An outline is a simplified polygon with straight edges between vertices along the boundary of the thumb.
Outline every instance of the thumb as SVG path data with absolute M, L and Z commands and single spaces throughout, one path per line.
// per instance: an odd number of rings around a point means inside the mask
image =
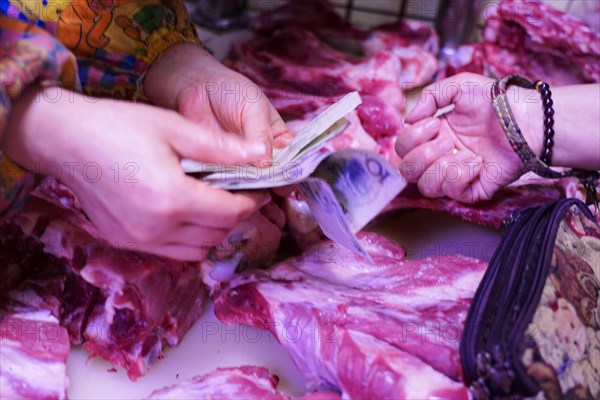
M 168 137 L 170 144 L 173 148 L 181 157 L 199 161 L 231 164 L 238 163 L 248 163 L 264 159 L 267 154 L 267 146 L 264 141 L 250 140 L 241 137 L 232 133 L 227 132 L 220 129 L 208 129 L 202 126 L 189 121 L 182 117 L 177 116 L 177 123 L 170 125 L 168 130 L 170 134 Z
M 252 140 L 264 142 L 267 148 L 267 152 L 270 160 L 270 155 L 272 154 L 273 142 L 273 137 L 271 125 L 271 115 L 270 104 L 267 102 L 262 102 L 260 103 L 248 104 L 247 111 L 242 113 L 242 129 L 244 137 Z
M 407 115 L 406 120 L 407 123 L 412 124 L 421 120 L 427 117 L 433 117 L 439 109 L 442 109 L 455 103 L 461 98 L 461 86 L 450 78 L 431 84 L 425 88 L 424 88 L 417 103 L 411 112 Z

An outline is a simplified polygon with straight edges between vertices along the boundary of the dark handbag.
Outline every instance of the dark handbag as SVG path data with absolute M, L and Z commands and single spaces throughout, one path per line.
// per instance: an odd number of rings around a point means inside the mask
M 542 396 L 549 399 L 600 399 L 600 309 L 599 305 L 600 285 L 600 229 L 589 209 L 579 200 L 569 199 L 526 210 L 515 217 L 508 227 L 493 257 L 471 304 L 460 345 L 460 354 L 466 382 L 474 399 L 531 397 Z

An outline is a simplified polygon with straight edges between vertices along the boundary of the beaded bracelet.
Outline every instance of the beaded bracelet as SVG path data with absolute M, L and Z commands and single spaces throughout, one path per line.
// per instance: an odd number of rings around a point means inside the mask
M 573 176 L 577 177 L 585 187 L 587 196 L 586 200 L 587 204 L 595 204 L 597 212 L 599 209 L 596 188 L 600 175 L 597 171 L 591 171 L 576 169 L 560 172 L 552 170 L 549 166 L 551 160 L 554 131 L 553 126 L 554 122 L 551 95 L 548 85 L 539 81 L 535 83 L 518 75 L 509 75 L 503 77 L 494 83 L 491 90 L 493 105 L 502 128 L 512 148 L 522 161 L 526 169 L 542 177 L 549 178 L 561 178 Z M 538 89 L 544 98 L 545 118 L 545 132 L 546 138 L 541 159 L 537 157 L 524 138 L 520 129 L 517 124 L 510 108 L 506 94 L 506 90 L 509 85 L 514 85 L 529 89 Z M 546 112 L 547 109 L 552 111 Z
M 534 86 L 541 95 L 542 97 L 542 103 L 544 110 L 544 139 L 541 159 L 548 167 L 551 163 L 552 155 L 552 148 L 554 144 L 553 138 L 554 136 L 554 121 L 553 117 L 554 115 L 553 102 L 551 98 L 552 93 L 548 84 L 539 80 L 534 82 Z

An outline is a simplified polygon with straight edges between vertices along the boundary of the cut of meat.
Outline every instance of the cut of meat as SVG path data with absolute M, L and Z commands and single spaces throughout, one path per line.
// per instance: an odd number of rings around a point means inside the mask
M 0 259 L 7 260 L 0 268 L 15 271 L 15 263 L 22 272 L 18 279 L 13 278 L 13 287 L 0 302 L 0 306 L 13 306 L 18 303 L 50 311 L 68 331 L 73 343 L 82 344 L 93 355 L 100 355 L 115 364 L 126 368 L 130 378 L 135 379 L 142 375 L 151 363 L 161 355 L 164 342 L 174 347 L 200 315 L 206 288 L 200 280 L 198 264 L 177 262 L 126 249 L 117 249 L 94 237 L 78 223 L 81 216 L 74 211 L 59 207 L 32 196 L 21 213 L 2 224 L 3 238 L 0 249 Z
M 458 353 L 458 347 L 463 324 L 470 301 L 485 270 L 485 263 L 459 256 L 414 260 L 405 260 L 405 250 L 375 234 L 360 233 L 359 240 L 375 262 L 370 264 L 359 256 L 328 241 L 317 242 L 300 256 L 277 264 L 265 271 L 250 271 L 222 282 L 204 278 L 211 288 L 216 314 L 225 323 L 243 323 L 272 331 L 300 368 L 314 384 L 333 387 L 354 398 L 377 397 L 383 393 L 425 398 L 447 390 L 455 394 L 465 394 L 463 386 L 453 380 L 461 377 Z M 388 377 L 371 386 L 366 384 L 370 379 L 355 379 L 377 372 L 379 367 Z M 209 278 L 213 265 L 204 262 L 203 275 Z M 422 374 L 416 386 L 411 374 Z M 355 353 L 356 362 L 351 362 L 350 355 Z
M 413 208 L 427 209 L 446 212 L 460 217 L 466 221 L 496 228 L 500 228 L 504 222 L 509 221 L 514 212 L 542 204 L 565 197 L 562 189 L 555 182 L 549 181 L 544 184 L 536 184 L 507 187 L 497 192 L 492 199 L 471 204 L 462 203 L 445 197 L 441 198 L 427 198 L 420 193 L 415 185 L 410 185 L 382 211 L 379 218 L 385 218 L 395 211 Z
M 439 49 L 439 40 L 432 27 L 419 21 L 409 20 L 399 20 L 394 23 L 378 27 L 371 31 L 367 39 L 363 41 L 363 48 L 368 55 L 375 56 L 380 52 L 389 52 L 396 56 L 400 63 L 399 78 L 398 80 L 403 90 L 420 86 L 429 81 L 436 72 L 438 65 L 436 57 Z
M 308 28 L 322 36 L 363 39 L 368 33 L 356 28 L 338 14 L 327 0 L 292 0 L 287 2 L 283 5 L 273 10 L 266 10 L 253 21 L 251 27 L 254 31 L 264 34 L 268 34 L 278 29 L 296 26 Z
M 63 290 L 64 280 L 61 263 L 52 257 L 41 253 L 41 245 L 30 240 L 23 240 L 22 236 L 16 234 L 19 230 L 17 226 L 3 224 L 0 228 L 1 249 L 14 248 L 8 257 L 5 251 L 0 252 L 0 270 L 18 270 L 22 273 L 13 281 L 9 290 L 0 290 L 0 398 L 5 399 L 65 399 L 68 386 L 68 379 L 66 373 L 66 362 L 70 347 L 68 330 L 59 325 L 60 302 L 55 295 Z M 27 280 L 26 276 L 35 270 L 40 278 L 36 280 Z
M 254 399 L 285 400 L 290 399 L 275 390 L 278 379 L 270 374 L 267 368 L 245 366 L 237 368 L 228 368 L 218 369 L 208 374 L 195 377 L 185 382 L 180 383 L 154 391 L 148 399 L 171 399 L 175 400 L 186 399 L 213 399 L 217 400 L 234 399 Z
M 156 399 L 166 400 L 195 399 L 227 400 L 238 399 L 292 400 L 291 398 L 277 391 L 276 387 L 279 380 L 276 376 L 270 374 L 266 367 L 242 366 L 235 368 L 221 368 L 207 374 L 195 377 L 187 381 L 154 391 L 148 398 L 149 400 Z M 340 400 L 339 393 L 317 391 L 301 396 L 301 400 Z
M 239 45 L 234 46 L 226 64 L 246 75 L 256 83 L 262 86 L 266 94 L 274 100 L 282 95 L 292 99 L 304 100 L 310 94 L 311 102 L 319 103 L 332 102 L 351 91 L 360 91 L 361 95 L 379 95 L 395 110 L 402 110 L 405 105 L 400 83 L 402 67 L 401 57 L 389 51 L 379 51 L 372 55 L 364 58 L 356 57 L 335 49 L 322 41 L 311 31 L 295 27 L 275 31 L 272 36 L 264 37 L 259 36 Z M 304 93 L 304 96 L 293 95 L 296 92 Z M 272 88 L 280 88 L 280 94 Z M 435 73 L 435 64 L 431 74 Z
M 353 28 L 336 13 L 325 0 L 294 0 L 275 10 L 267 11 L 257 19 L 254 25 L 255 36 L 243 43 L 234 45 L 225 63 L 248 77 L 260 86 L 279 112 L 287 119 L 303 119 L 307 113 L 314 112 L 334 102 L 350 91 L 359 91 L 364 101 L 357 111 L 363 127 L 374 139 L 397 135 L 404 129 L 401 114 L 407 109 L 403 90 L 421 85 L 431 79 L 437 69 L 438 38 L 432 28 L 426 24 L 415 21 L 403 21 L 379 27 L 367 32 Z
M 66 361 L 70 349 L 69 336 L 66 330 L 58 324 L 58 320 L 46 311 L 42 311 L 15 313 L 0 311 L 0 399 L 65 399 L 68 386 L 68 380 L 66 372 Z
M 483 73 L 497 77 L 509 74 L 518 74 L 546 81 L 552 85 L 564 85 L 591 82 L 600 82 L 600 64 L 598 60 L 600 53 L 600 33 L 586 25 L 583 21 L 557 10 L 550 5 L 537 1 L 502 0 L 497 6 L 486 8 L 486 19 L 483 31 L 483 42 L 462 46 L 445 64 L 438 78 L 443 78 L 461 72 Z
M 415 184 L 409 184 L 402 193 L 386 206 L 377 219 L 388 218 L 396 211 L 414 208 L 446 212 L 460 217 L 465 221 L 495 228 L 500 228 L 513 217 L 516 212 L 563 198 L 577 198 L 585 202 L 586 195 L 585 191 L 578 179 L 573 177 L 558 179 L 548 179 L 539 177 L 531 173 L 524 175 L 518 180 L 497 192 L 492 199 L 471 204 L 462 203 L 445 197 L 439 198 L 428 198 L 421 195 Z M 597 189 L 600 193 L 600 184 Z
M 594 31 L 581 21 L 574 17 L 566 14 L 545 3 L 538 1 L 525 2 L 513 0 L 505 0 L 500 2 L 499 7 L 495 8 L 498 14 L 491 13 L 485 25 L 483 35 L 485 41 L 513 51 L 521 51 L 523 55 L 530 53 L 530 58 L 535 58 L 541 54 L 551 55 L 560 59 L 569 59 L 573 64 L 573 71 L 579 71 L 585 81 L 600 82 L 600 64 L 598 60 L 600 53 L 600 33 Z

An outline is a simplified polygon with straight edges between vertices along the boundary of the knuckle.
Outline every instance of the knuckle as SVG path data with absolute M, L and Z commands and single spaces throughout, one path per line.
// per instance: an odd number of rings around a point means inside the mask
M 152 229 L 152 227 L 148 225 L 142 225 L 144 226 L 130 227 L 129 232 L 129 236 L 136 241 L 142 243 L 148 243 L 154 241 L 158 236 L 158 232 L 156 229 Z
M 159 221 L 169 220 L 174 217 L 178 216 L 181 211 L 180 201 L 177 196 L 169 195 L 164 193 L 170 193 L 167 191 L 163 191 L 161 196 L 156 196 L 159 198 L 152 204 L 152 217 Z

